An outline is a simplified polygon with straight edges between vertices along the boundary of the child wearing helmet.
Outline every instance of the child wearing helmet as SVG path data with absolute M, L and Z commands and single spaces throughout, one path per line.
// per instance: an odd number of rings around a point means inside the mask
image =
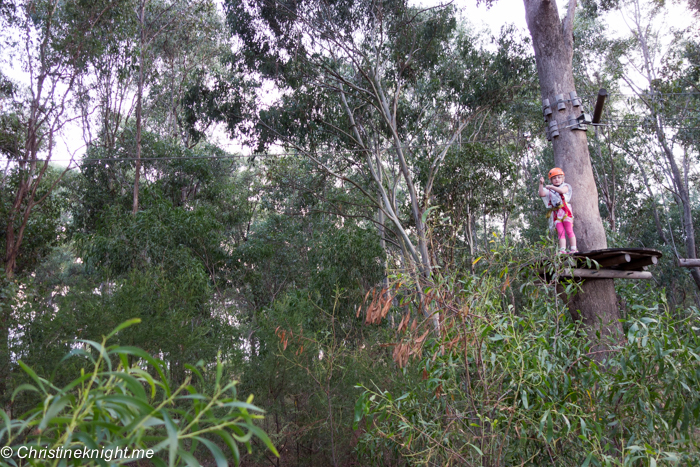
M 573 223 L 574 217 L 569 203 L 572 195 L 572 189 L 570 185 L 564 182 L 565 175 L 562 169 L 556 167 L 549 171 L 548 178 L 552 184 L 544 186 L 544 178 L 540 177 L 538 193 L 548 209 L 548 217 L 551 213 L 550 222 L 550 229 L 553 225 L 557 232 L 559 244 L 559 251 L 561 255 L 567 253 L 566 248 L 566 237 L 568 237 L 570 246 L 568 253 L 571 254 L 578 252 L 576 245 L 576 238 L 573 231 Z

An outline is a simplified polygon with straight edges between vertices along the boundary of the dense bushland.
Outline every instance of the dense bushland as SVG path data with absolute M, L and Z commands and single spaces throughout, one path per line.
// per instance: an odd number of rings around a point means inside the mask
M 445 277 L 428 292 L 436 308 L 445 311 L 445 322 L 440 334 L 426 339 L 420 327 L 413 329 L 405 325 L 397 328 L 396 343 L 407 357 L 396 356 L 396 387 L 387 386 L 381 380 L 365 381 L 355 411 L 355 427 L 364 430 L 358 449 L 366 464 L 451 465 L 698 465 L 697 451 L 700 404 L 698 389 L 700 313 L 696 307 L 671 310 L 662 291 L 646 286 L 621 287 L 618 291 L 623 299 L 625 337 L 605 350 L 591 350 L 592 344 L 577 322 L 572 320 L 566 306 L 566 294 L 576 293 L 576 284 L 570 283 L 558 291 L 554 283 L 545 284 L 530 271 L 524 255 L 505 248 L 495 248 L 488 260 L 488 266 L 474 275 Z
M 583 2 L 575 12 L 573 64 L 577 89 L 587 111 L 601 86 L 610 93 L 602 124 L 586 132 L 608 247 L 653 247 L 664 253 L 649 282 L 618 280 L 615 285 L 623 332 L 613 338 L 593 336 L 569 312 L 567 303 L 581 285 L 557 277 L 569 260 L 554 256 L 543 206 L 536 195 L 537 180 L 552 167 L 555 155 L 544 134 L 535 62 L 528 33 L 509 26 L 493 34 L 469 23 L 469 11 L 450 6 L 422 9 L 401 0 L 276 3 L 254 0 L 223 2 L 223 11 L 210 1 L 140 0 L 80 1 L 20 0 L 0 3 L 0 157 L 0 244 L 4 245 L 0 275 L 0 444 L 77 449 L 87 445 L 153 448 L 162 463 L 260 466 L 555 465 L 614 466 L 699 465 L 700 295 L 690 272 L 675 265 L 675 258 L 693 255 L 698 208 L 698 26 L 665 32 L 659 21 L 671 6 L 656 2 Z M 632 29 L 613 36 L 606 21 L 623 10 Z

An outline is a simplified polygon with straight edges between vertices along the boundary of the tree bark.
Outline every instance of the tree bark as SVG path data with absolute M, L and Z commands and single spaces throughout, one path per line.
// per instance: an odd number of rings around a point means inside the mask
M 658 123 L 659 117 L 655 116 L 654 124 L 659 141 L 670 165 L 676 190 L 680 199 L 680 205 L 683 214 L 682 220 L 685 237 L 686 257 L 690 259 L 697 259 L 694 228 L 692 216 L 692 207 L 687 180 L 681 173 L 672 151 L 667 143 L 665 135 L 660 123 Z M 690 268 L 689 270 L 694 281 L 700 291 L 700 268 Z
M 558 122 L 559 136 L 553 138 L 554 165 L 563 169 L 566 175 L 566 181 L 573 189 L 572 205 L 575 218 L 574 227 L 578 248 L 582 251 L 607 248 L 607 241 L 598 205 L 598 197 L 585 132 L 566 128 L 569 118 L 580 115 L 580 110 L 567 101 L 565 110 L 557 111 L 556 94 L 564 94 L 564 99 L 569 99 L 569 93 L 575 90 L 572 65 L 573 49 L 573 23 L 576 1 L 570 0 L 567 16 L 561 21 L 555 0 L 524 0 L 527 24 L 532 38 L 541 90 L 542 99 L 549 99 L 553 113 L 550 117 Z M 572 316 L 582 321 L 590 338 L 595 341 L 597 332 L 603 337 L 610 336 L 617 341 L 622 332 L 613 279 L 584 280 L 581 290 L 570 300 L 569 307 Z
M 139 66 L 136 112 L 136 154 L 135 173 L 133 191 L 133 198 L 132 215 L 137 215 L 139 204 L 139 189 L 141 166 L 142 128 L 142 106 L 144 79 L 144 63 L 145 55 L 144 50 L 147 45 L 146 36 L 145 11 L 147 0 L 142 0 L 140 6 L 139 27 L 140 25 L 140 43 Z
M 468 244 L 469 250 L 469 265 L 470 273 L 473 274 L 474 272 L 474 255 L 473 232 L 473 215 L 470 206 L 467 206 L 466 211 L 467 209 L 465 224 L 465 238 Z
M 377 219 L 379 230 L 380 240 L 380 244 L 381 248 L 385 255 L 383 263 L 383 272 L 384 278 L 382 282 L 384 287 L 388 289 L 389 285 L 388 268 L 388 263 L 389 253 L 386 242 L 385 238 L 386 232 L 385 223 L 385 219 L 384 210 L 380 207 L 383 206 L 383 199 L 379 193 L 377 201 L 379 207 L 380 206 L 377 210 Z

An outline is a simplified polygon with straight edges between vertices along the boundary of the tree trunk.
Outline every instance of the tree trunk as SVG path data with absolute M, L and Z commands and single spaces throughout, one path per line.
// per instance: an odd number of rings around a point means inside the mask
M 381 208 L 383 205 L 383 200 L 380 194 L 377 201 L 380 208 L 377 209 L 377 218 L 379 230 L 380 240 L 380 244 L 381 248 L 385 255 L 383 263 L 383 272 L 384 278 L 382 282 L 384 287 L 388 289 L 389 285 L 388 268 L 388 264 L 389 252 L 387 248 L 385 237 L 386 233 L 385 224 L 385 217 L 384 212 Z
M 609 147 L 608 156 L 610 162 L 611 180 L 608 180 L 608 177 L 604 170 L 602 178 L 594 165 L 593 167 L 595 174 L 599 181 L 603 195 L 603 200 L 608 211 L 608 219 L 611 231 L 616 231 L 616 188 L 615 165 L 611 150 Z M 599 127 L 595 127 L 595 134 L 597 158 L 598 162 L 602 161 L 602 152 L 599 131 Z
M 641 100 L 648 108 L 652 117 L 652 124 L 658 140 L 671 169 L 671 176 L 675 190 L 674 195 L 682 211 L 682 220 L 685 237 L 686 258 L 697 258 L 690 192 L 687 176 L 687 170 L 681 173 L 670 145 L 667 139 L 664 124 L 664 115 L 659 110 L 657 76 L 648 40 L 649 36 L 654 33 L 648 25 L 643 25 L 642 12 L 639 2 L 635 2 L 632 6 L 634 8 L 632 32 L 637 40 L 642 52 L 644 76 L 649 87 L 649 91 Z M 700 291 L 700 268 L 690 268 L 691 275 L 696 285 Z M 636 94 L 641 97 L 641 93 L 635 86 L 631 85 Z M 622 77 L 629 85 L 630 79 Z M 672 240 L 674 234 L 669 232 Z
M 474 255 L 473 232 L 473 217 L 471 209 L 468 205 L 466 209 L 467 211 L 465 225 L 465 238 L 468 244 L 469 250 L 469 265 L 470 273 L 473 274 L 474 272 Z
M 695 236 L 692 215 L 692 208 L 687 180 L 681 173 L 672 151 L 666 142 L 665 133 L 658 122 L 659 117 L 655 116 L 655 125 L 657 136 L 666 156 L 671 168 L 676 190 L 680 199 L 680 207 L 682 210 L 682 220 L 685 237 L 686 256 L 689 260 L 697 258 L 695 243 Z M 689 268 L 692 278 L 700 291 L 700 267 Z
M 665 244 L 670 244 L 665 234 L 659 216 L 655 198 L 651 188 L 646 171 L 636 155 L 631 152 L 627 152 L 636 162 L 643 180 L 646 190 L 648 194 L 654 220 L 658 235 L 661 241 Z
M 144 49 L 147 45 L 146 38 L 145 11 L 147 0 L 142 0 L 140 7 L 140 15 L 139 19 L 140 31 L 140 43 L 139 68 L 136 113 L 136 155 L 135 174 L 133 192 L 133 198 L 132 215 L 137 215 L 139 204 L 139 189 L 141 166 L 142 124 L 142 108 L 144 77 L 144 61 L 145 53 Z
M 542 99 L 549 99 L 553 112 L 548 119 L 558 121 L 559 136 L 553 138 L 554 165 L 563 169 L 566 175 L 566 181 L 573 189 L 572 205 L 575 218 L 574 226 L 578 247 L 582 251 L 607 248 L 606 236 L 598 206 L 598 195 L 592 169 L 585 132 L 566 128 L 569 119 L 580 115 L 580 110 L 567 101 L 565 110 L 557 111 L 556 94 L 564 94 L 564 99 L 569 99 L 569 93 L 575 90 L 572 67 L 573 47 L 573 23 L 576 1 L 570 0 L 567 16 L 561 22 L 555 0 L 524 0 L 527 24 L 532 38 L 541 90 Z M 589 337 L 594 339 L 598 330 L 602 337 L 611 336 L 616 340 L 621 334 L 620 316 L 612 278 L 600 280 L 587 280 L 582 283 L 582 289 L 568 304 L 573 318 L 580 318 L 587 330 Z

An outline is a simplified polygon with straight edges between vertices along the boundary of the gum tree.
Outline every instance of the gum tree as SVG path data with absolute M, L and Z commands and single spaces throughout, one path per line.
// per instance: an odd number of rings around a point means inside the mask
M 429 245 L 427 218 L 433 197 L 434 186 L 448 152 L 457 142 L 474 140 L 488 124 L 498 105 L 511 99 L 518 86 L 514 84 L 530 65 L 518 42 L 505 34 L 496 40 L 497 50 L 490 53 L 456 21 L 454 8 L 448 7 L 417 9 L 400 0 L 382 3 L 341 1 L 331 5 L 315 0 L 269 7 L 267 0 L 253 0 L 248 2 L 227 2 L 228 19 L 234 33 L 243 44 L 249 67 L 274 81 L 284 93 L 277 103 L 261 113 L 260 138 L 263 146 L 280 143 L 305 155 L 323 172 L 362 192 L 380 214 L 379 219 L 386 229 L 384 238 L 399 251 L 403 269 L 412 272 L 418 283 L 429 280 L 435 260 Z
M 0 17 L 3 30 L 3 47 L 19 60 L 12 65 L 26 70 L 27 84 L 25 91 L 6 95 L 11 104 L 6 107 L 11 115 L 2 115 L 14 121 L 22 135 L 12 144 L 3 146 L 3 154 L 11 163 L 15 176 L 11 203 L 7 209 L 4 221 L 3 289 L 15 276 L 25 237 L 36 210 L 47 201 L 67 170 L 47 182 L 52 173 L 50 163 L 61 132 L 71 119 L 70 108 L 75 102 L 75 90 L 77 78 L 84 72 L 87 57 L 99 51 L 100 45 L 92 30 L 101 22 L 107 20 L 114 5 L 113 1 L 83 3 L 70 1 L 44 0 L 38 1 L 28 0 L 16 3 L 14 14 Z M 4 297 L 0 317 L 0 394 L 5 394 L 11 366 L 8 345 L 11 307 Z
M 686 258 L 697 259 L 696 236 L 693 218 L 693 206 L 692 179 L 694 175 L 691 160 L 694 142 L 698 136 L 692 132 L 697 125 L 697 104 L 693 94 L 698 90 L 693 84 L 693 75 L 697 67 L 688 53 L 691 42 L 684 42 L 684 38 L 693 37 L 693 29 L 677 31 L 666 46 L 662 30 L 664 19 L 661 6 L 654 4 L 647 5 L 638 0 L 633 0 L 625 3 L 623 13 L 628 22 L 632 50 L 626 54 L 623 63 L 625 69 L 622 78 L 638 99 L 638 108 L 645 114 L 644 118 L 657 145 L 652 150 L 657 174 L 665 174 L 662 184 L 667 192 L 672 194 L 681 213 L 681 221 Z M 696 287 L 700 288 L 700 267 L 688 268 Z
M 524 0 L 527 24 L 532 38 L 541 90 L 542 99 L 548 99 L 552 106 L 552 112 L 547 122 L 558 121 L 559 137 L 553 137 L 554 165 L 562 168 L 566 174 L 567 182 L 573 187 L 575 216 L 574 230 L 576 235 L 579 249 L 585 251 L 607 248 L 606 236 L 598 205 L 598 195 L 589 153 L 586 132 L 566 128 L 570 116 L 579 116 L 580 110 L 567 101 L 563 112 L 557 109 L 557 95 L 563 94 L 567 100 L 575 89 L 572 64 L 573 54 L 573 35 L 576 0 L 570 0 L 565 18 L 561 19 L 555 0 Z M 598 330 L 603 335 L 617 336 L 621 331 L 620 319 L 613 279 L 599 279 L 583 281 L 581 291 L 571 300 L 570 309 L 573 316 L 581 319 L 592 337 Z

